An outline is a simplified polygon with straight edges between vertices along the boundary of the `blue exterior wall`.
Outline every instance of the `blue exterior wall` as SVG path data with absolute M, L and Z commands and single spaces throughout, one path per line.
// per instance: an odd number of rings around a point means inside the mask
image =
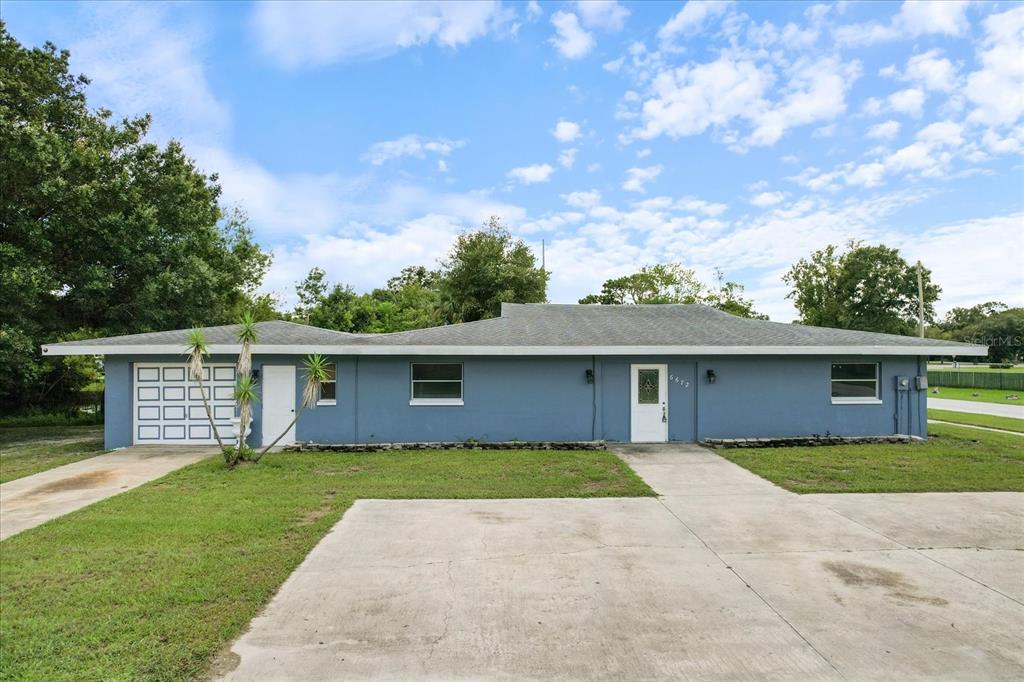
M 918 357 L 849 358 L 804 356 L 692 357 L 481 357 L 329 356 L 337 364 L 337 402 L 300 412 L 295 438 L 302 442 L 382 442 L 495 440 L 630 440 L 630 365 L 634 363 L 663 363 L 669 366 L 669 439 L 675 441 L 691 441 L 714 437 L 841 435 L 926 434 L 926 392 L 900 392 L 897 400 L 896 377 L 924 374 L 924 362 Z M 182 356 L 106 357 L 105 436 L 108 448 L 131 445 L 132 362 L 182 362 Z M 461 362 L 464 366 L 464 405 L 410 405 L 410 362 Z M 830 364 L 843 361 L 879 361 L 882 405 L 832 404 L 830 398 Z M 270 364 L 296 365 L 296 405 L 300 404 L 303 376 L 299 356 L 255 356 L 254 370 Z M 262 444 L 262 410 L 257 404 L 249 443 L 254 446 Z M 706 378 L 708 369 L 714 370 L 717 382 L 710 384 Z M 585 382 L 588 368 L 594 371 L 594 384 Z M 234 358 L 214 357 L 211 362 L 230 362 Z

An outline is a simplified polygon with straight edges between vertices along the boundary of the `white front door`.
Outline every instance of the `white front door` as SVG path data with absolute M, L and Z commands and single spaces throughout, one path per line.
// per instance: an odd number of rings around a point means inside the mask
M 631 369 L 631 442 L 668 442 L 668 408 L 667 404 L 668 366 L 664 364 L 632 364 Z
M 295 426 L 293 422 L 296 415 L 296 367 L 291 365 L 262 365 L 262 445 L 269 445 L 288 428 L 288 432 L 277 442 L 278 446 L 295 443 Z

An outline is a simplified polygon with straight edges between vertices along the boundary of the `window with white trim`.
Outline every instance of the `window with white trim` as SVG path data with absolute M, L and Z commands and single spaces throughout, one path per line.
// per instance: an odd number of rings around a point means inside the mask
M 881 403 L 879 391 L 879 363 L 868 363 L 845 362 L 831 364 L 831 399 L 833 403 Z
M 336 372 L 336 363 L 327 363 L 325 367 L 328 378 L 321 382 L 320 389 L 320 394 L 317 405 L 332 405 L 336 404 L 336 389 L 337 385 Z
M 411 363 L 411 395 L 410 404 L 463 405 L 463 365 L 459 363 Z

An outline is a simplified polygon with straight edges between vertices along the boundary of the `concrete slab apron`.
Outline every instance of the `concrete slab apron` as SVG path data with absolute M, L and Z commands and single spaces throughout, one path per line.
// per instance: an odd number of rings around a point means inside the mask
M 156 446 L 136 446 L 119 451 L 101 455 L 58 467 L 0 485 L 0 540 L 41 524 L 52 519 L 155 479 L 213 454 L 215 449 Z
M 574 500 L 359 501 L 311 553 L 231 651 L 241 659 L 227 680 L 386 678 L 627 679 L 696 678 L 741 679 L 787 678 L 816 679 L 835 677 L 835 671 L 653 498 Z

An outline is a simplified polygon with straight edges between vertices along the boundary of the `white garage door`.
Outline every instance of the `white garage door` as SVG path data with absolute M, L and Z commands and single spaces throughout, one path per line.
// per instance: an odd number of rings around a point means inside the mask
M 133 430 L 135 444 L 155 443 L 216 444 L 203 404 L 199 384 L 188 379 L 185 363 L 136 363 L 134 367 Z M 235 413 L 233 394 L 235 385 L 235 366 L 214 364 L 205 366 L 202 390 L 206 392 L 210 408 L 219 433 L 226 444 L 233 441 L 231 420 Z

